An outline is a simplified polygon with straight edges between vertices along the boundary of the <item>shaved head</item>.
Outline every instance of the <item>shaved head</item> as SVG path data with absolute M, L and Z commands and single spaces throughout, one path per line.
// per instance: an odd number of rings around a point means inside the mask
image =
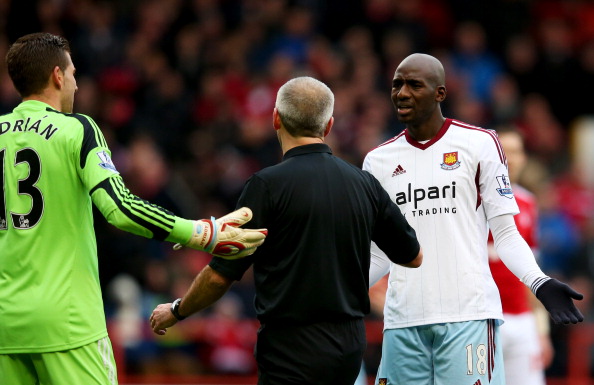
M 427 54 L 415 53 L 405 58 L 396 69 L 392 84 L 391 97 L 397 113 L 398 120 L 406 125 L 411 135 L 417 140 L 424 140 L 432 138 L 442 126 L 445 119 L 442 114 L 440 104 L 446 99 L 447 93 L 445 85 L 445 74 L 443 66 L 439 60 Z
M 442 63 L 436 58 L 430 55 L 417 53 L 408 56 L 401 62 L 396 71 L 400 70 L 402 68 L 415 68 L 424 75 L 422 76 L 435 87 L 445 85 L 445 72 Z

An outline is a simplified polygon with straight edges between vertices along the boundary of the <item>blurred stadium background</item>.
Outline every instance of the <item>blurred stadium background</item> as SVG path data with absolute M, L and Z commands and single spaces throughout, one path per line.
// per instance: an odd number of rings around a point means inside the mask
M 307 74 L 326 82 L 336 94 L 335 126 L 329 142 L 336 154 L 359 166 L 367 151 L 401 131 L 389 99 L 392 75 L 400 60 L 414 51 L 435 54 L 446 66 L 448 95 L 444 115 L 487 128 L 515 125 L 526 137 L 531 162 L 522 177 L 523 184 L 537 195 L 540 204 L 541 266 L 545 272 L 569 282 L 587 297 L 579 305 L 587 320 L 583 325 L 551 328 L 557 356 L 547 371 L 549 385 L 593 385 L 594 338 L 592 300 L 594 265 L 594 13 L 594 2 L 585 0 L 309 0 L 0 0 L 0 52 L 4 58 L 8 45 L 26 32 L 47 31 L 65 36 L 71 41 L 79 88 L 75 101 L 75 111 L 91 115 L 99 124 L 109 142 L 116 165 L 133 192 L 183 216 L 197 218 L 220 215 L 232 210 L 245 181 L 253 172 L 280 161 L 280 150 L 270 124 L 276 89 L 291 77 Z M 256 372 L 252 351 L 257 327 L 252 306 L 253 288 L 249 273 L 215 307 L 178 325 L 164 337 L 155 338 L 146 321 L 155 305 L 181 296 L 197 272 L 209 261 L 209 256 L 192 250 L 172 251 L 171 245 L 138 238 L 111 227 L 98 214 L 96 224 L 104 298 L 122 384 L 254 384 Z M 368 317 L 369 348 L 364 361 L 371 377 L 377 367 L 381 334 L 381 310 Z M 0 114 L 11 110 L 19 101 L 1 61 Z

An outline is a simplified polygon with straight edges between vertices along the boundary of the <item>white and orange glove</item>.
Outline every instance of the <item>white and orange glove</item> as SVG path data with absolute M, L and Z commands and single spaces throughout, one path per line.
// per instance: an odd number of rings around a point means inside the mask
M 178 243 L 173 246 L 174 250 L 178 250 L 184 246 L 203 251 L 225 259 L 239 259 L 250 255 L 254 253 L 257 247 L 263 243 L 267 235 L 267 229 L 244 229 L 239 227 L 252 220 L 252 212 L 248 207 L 243 207 L 216 220 L 215 218 L 198 220 L 194 222 L 194 233 L 188 242 L 184 245 Z

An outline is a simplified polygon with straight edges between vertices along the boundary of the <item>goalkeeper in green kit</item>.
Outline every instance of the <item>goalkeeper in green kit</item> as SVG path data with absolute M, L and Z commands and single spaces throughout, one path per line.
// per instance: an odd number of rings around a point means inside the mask
M 230 259 L 240 258 L 252 254 L 268 234 L 265 229 L 250 230 L 239 227 L 251 219 L 251 210 L 243 208 L 221 218 L 193 221 L 181 218 L 130 193 L 110 158 L 110 151 L 99 128 L 89 116 L 73 113 L 73 100 L 77 88 L 68 41 L 46 32 L 22 36 L 10 48 L 6 57 L 8 71 L 13 83 L 23 100 L 10 114 L 0 115 L 0 385 L 55 384 L 118 384 L 112 349 L 107 332 L 99 281 L 96 242 L 93 226 L 92 202 L 109 222 L 120 229 L 145 237 L 168 241 Z

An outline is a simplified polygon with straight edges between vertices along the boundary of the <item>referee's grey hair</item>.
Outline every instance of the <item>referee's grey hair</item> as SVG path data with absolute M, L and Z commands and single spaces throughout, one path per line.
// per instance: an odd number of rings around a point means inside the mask
M 323 137 L 326 126 L 332 116 L 334 107 L 334 95 L 330 89 L 325 84 L 318 80 L 311 77 L 297 77 L 286 82 L 279 90 L 277 94 L 276 107 L 284 128 L 294 137 Z

